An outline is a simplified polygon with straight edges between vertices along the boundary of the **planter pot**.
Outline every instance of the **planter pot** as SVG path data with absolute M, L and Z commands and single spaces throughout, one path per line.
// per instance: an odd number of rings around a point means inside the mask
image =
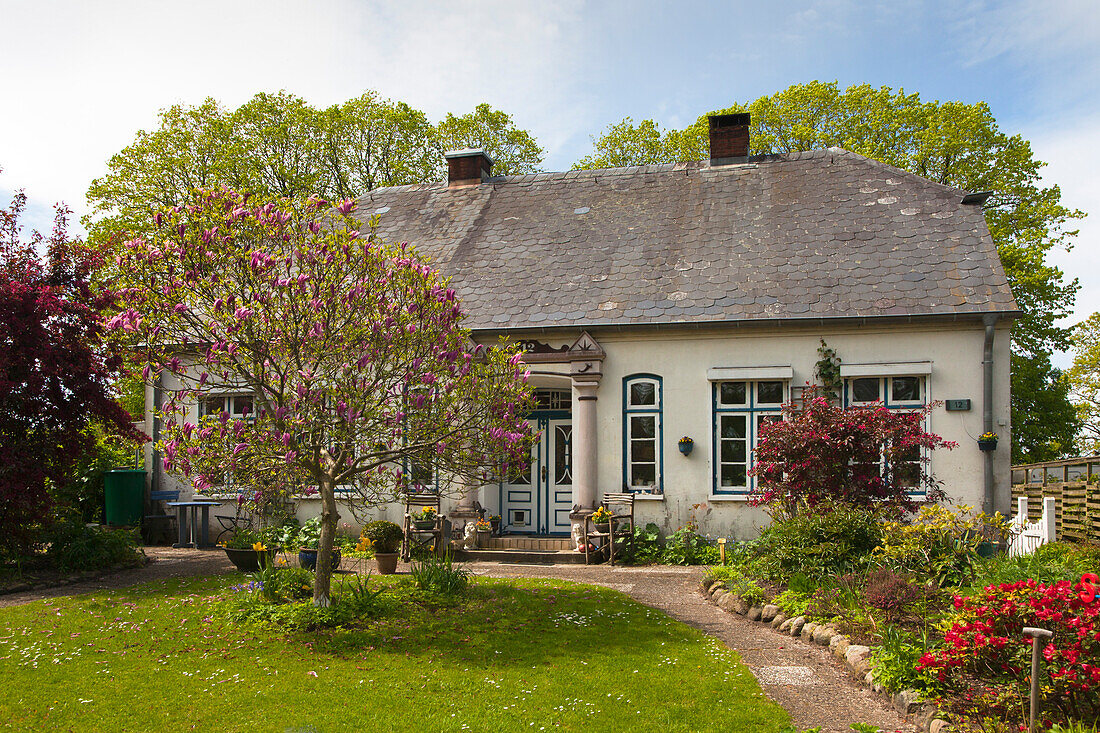
M 433 518 L 432 520 L 416 520 L 412 521 L 413 527 L 418 530 L 434 530 L 436 522 Z
M 496 536 L 500 535 L 500 530 L 501 522 L 500 518 L 495 520 L 490 520 L 492 528 L 492 535 Z
M 679 442 L 678 445 L 680 451 L 684 456 L 688 456 L 693 452 L 694 442 Z
M 478 549 L 484 549 L 488 548 L 492 532 L 489 530 L 476 530 L 477 538 L 477 545 Z
M 259 552 L 250 548 L 231 548 L 225 547 L 224 549 L 228 558 L 234 565 L 239 570 L 243 572 L 251 572 L 260 570 L 260 557 L 262 553 L 267 555 L 266 564 L 273 562 L 276 549 L 269 550 L 264 553 Z
M 299 563 L 301 567 L 312 571 L 316 568 L 318 554 L 319 550 L 315 549 L 300 549 L 298 555 Z M 332 569 L 335 570 L 340 566 L 341 556 L 339 549 L 333 548 L 332 555 Z
M 399 557 L 398 553 L 375 553 L 374 557 L 377 570 L 379 574 L 395 574 Z
M 984 452 L 995 451 L 997 448 L 997 440 L 979 440 L 978 445 L 979 449 Z
M 614 523 L 594 523 L 594 528 L 597 533 L 608 534 L 614 529 Z

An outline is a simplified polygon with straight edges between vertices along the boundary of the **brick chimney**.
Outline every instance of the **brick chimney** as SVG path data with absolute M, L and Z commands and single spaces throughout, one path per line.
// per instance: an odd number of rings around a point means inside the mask
M 448 166 L 448 183 L 450 188 L 479 184 L 484 180 L 490 177 L 493 160 L 481 149 L 463 149 L 444 153 Z
M 749 148 L 749 133 L 750 117 L 749 113 L 738 113 L 736 114 L 714 115 L 708 116 L 709 128 L 710 162 L 712 166 L 725 165 L 736 162 L 747 157 Z

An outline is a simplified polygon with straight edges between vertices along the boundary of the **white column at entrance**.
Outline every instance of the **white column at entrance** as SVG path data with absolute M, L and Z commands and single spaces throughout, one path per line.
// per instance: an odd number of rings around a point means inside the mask
M 572 488 L 573 504 L 582 508 L 593 508 L 596 503 L 598 481 L 597 466 L 597 391 L 600 383 L 573 379 L 572 438 Z

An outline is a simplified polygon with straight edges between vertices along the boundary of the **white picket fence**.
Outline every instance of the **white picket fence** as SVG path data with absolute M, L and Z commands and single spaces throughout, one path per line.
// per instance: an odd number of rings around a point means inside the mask
M 1043 499 L 1042 515 L 1038 521 L 1028 523 L 1028 501 L 1026 497 L 1018 497 L 1016 514 L 1011 523 L 1012 540 L 1009 546 L 1009 555 L 1014 557 L 1033 553 L 1039 546 L 1056 540 L 1055 498 L 1047 497 Z

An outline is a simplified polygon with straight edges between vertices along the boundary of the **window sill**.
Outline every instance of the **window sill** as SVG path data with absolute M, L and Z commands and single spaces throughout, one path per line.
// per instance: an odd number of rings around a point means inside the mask
M 635 494 L 634 499 L 636 501 L 640 501 L 661 502 L 665 501 L 665 496 L 662 494 Z
M 747 495 L 711 495 L 708 499 L 708 503 L 747 503 L 750 497 Z

